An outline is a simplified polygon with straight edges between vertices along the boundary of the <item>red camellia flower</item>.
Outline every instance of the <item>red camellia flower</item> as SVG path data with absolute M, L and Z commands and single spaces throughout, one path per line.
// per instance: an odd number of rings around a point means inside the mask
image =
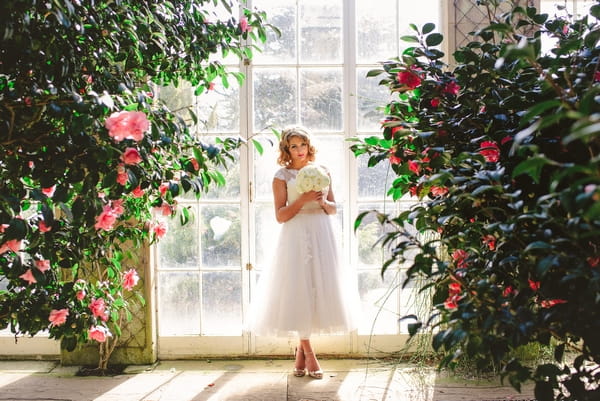
M 409 187 L 409 192 L 411 196 L 418 196 L 418 190 L 417 186 L 414 185 Z
M 432 107 L 438 107 L 440 103 L 440 99 L 438 98 L 435 98 L 431 99 L 430 103 Z
M 487 235 L 483 237 L 483 243 L 487 245 L 489 249 L 493 251 L 495 248 L 495 244 L 496 238 L 492 235 Z
M 420 166 L 418 162 L 410 160 L 409 162 L 408 160 L 408 166 L 409 170 L 418 175 L 420 171 Z
M 51 310 L 50 314 L 48 319 L 50 323 L 50 326 L 53 327 L 59 326 L 65 323 L 69 314 L 69 310 L 67 308 L 63 309 L 59 309 L 57 310 L 55 309 Z
M 552 299 L 550 300 L 543 300 L 541 303 L 541 307 L 545 308 L 549 308 L 559 304 L 563 304 L 568 302 L 567 301 L 563 299 Z
M 42 273 L 50 269 L 50 261 L 48 260 L 36 260 L 34 263 L 36 268 Z
M 161 223 L 153 224 L 152 226 L 152 230 L 158 238 L 162 238 L 167 232 L 167 226 L 165 222 L 159 222 Z
M 538 281 L 534 281 L 530 279 L 528 279 L 529 287 L 534 291 L 538 291 L 540 287 L 540 282 Z
M 503 291 L 503 296 L 506 297 L 516 292 L 512 286 L 507 286 Z
M 449 294 L 452 295 L 457 295 L 461 293 L 462 292 L 462 288 L 460 283 L 454 282 L 449 284 Z
M 442 196 L 448 193 L 448 188 L 444 187 L 433 186 L 432 188 L 431 186 L 431 192 L 433 196 Z
M 47 226 L 45 222 L 42 220 L 40 220 L 38 224 L 39 231 L 42 233 L 45 233 L 51 231 L 52 227 L 51 226 Z
M 416 88 L 421 85 L 421 78 L 417 74 L 412 71 L 400 71 L 397 75 L 397 81 L 401 84 L 405 85 L 412 90 Z
M 600 256 L 596 256 L 598 257 L 591 257 L 587 258 L 587 261 L 590 267 L 594 268 L 598 266 L 600 263 Z
M 389 159 L 391 164 L 396 165 L 402 163 L 402 159 L 394 154 L 395 153 L 391 153 Z
M 134 189 L 133 189 L 131 193 L 135 198 L 139 198 L 143 196 L 144 195 L 144 191 L 141 189 L 139 185 Z
M 43 194 L 50 198 L 52 198 L 53 195 L 55 191 L 56 187 L 56 185 L 53 185 L 53 186 L 46 188 L 42 188 L 41 190 Z
M 128 173 L 124 165 L 120 163 L 117 167 L 117 176 L 116 180 L 120 185 L 124 186 L 127 184 L 128 178 Z
M 594 82 L 599 82 L 600 80 L 600 71 L 596 71 L 594 75 Z
M 145 131 L 149 129 L 150 125 L 145 113 L 137 111 L 120 111 L 112 114 L 105 122 L 105 127 L 109 132 L 109 136 L 113 138 L 117 143 L 125 139 L 132 139 L 138 142 L 143 139 Z
M 134 148 L 128 147 L 130 148 L 126 148 L 124 153 L 123 153 L 121 157 L 122 161 L 126 164 L 137 164 L 141 162 L 142 158 L 138 150 Z
M 457 249 L 459 250 L 455 250 L 452 254 L 452 258 L 456 263 L 457 268 L 466 268 L 467 264 L 466 260 L 469 256 L 468 252 L 465 251 L 461 249 Z
M 484 156 L 487 162 L 498 162 L 500 154 L 499 148 L 496 142 L 490 141 L 485 141 L 481 143 L 480 148 L 481 149 L 479 153 Z
M 449 297 L 444 303 L 444 307 L 449 310 L 452 310 L 458 308 L 457 299 L 454 297 Z
M 450 94 L 453 95 L 458 95 L 458 94 L 460 90 L 460 86 L 454 81 L 449 81 L 444 87 L 442 91 L 444 93 Z
M 13 239 L 11 239 L 0 245 L 0 254 L 2 254 L 10 250 L 11 251 L 15 253 L 19 252 L 21 248 L 21 240 Z

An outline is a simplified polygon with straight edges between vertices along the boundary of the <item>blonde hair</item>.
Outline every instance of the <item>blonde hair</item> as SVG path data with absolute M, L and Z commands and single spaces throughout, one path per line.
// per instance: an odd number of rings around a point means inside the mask
M 304 128 L 296 126 L 285 128 L 281 133 L 281 139 L 279 143 L 279 156 L 277 160 L 278 164 L 282 166 L 288 166 L 292 162 L 291 155 L 289 151 L 290 140 L 295 137 L 302 139 L 308 146 L 308 152 L 307 157 L 309 161 L 315 161 L 316 148 L 311 143 L 309 134 Z

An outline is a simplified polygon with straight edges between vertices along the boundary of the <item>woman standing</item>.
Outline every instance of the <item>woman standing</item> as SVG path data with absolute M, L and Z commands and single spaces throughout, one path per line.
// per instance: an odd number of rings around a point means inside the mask
M 299 343 L 296 349 L 294 374 L 299 377 L 307 373 L 311 378 L 322 379 L 323 373 L 310 341 L 311 334 L 323 334 L 346 333 L 357 328 L 354 314 L 359 306 L 356 286 L 351 285 L 350 272 L 344 271 L 340 263 L 339 250 L 330 216 L 336 214 L 336 205 L 328 171 L 320 165 L 329 178 L 329 184 L 324 190 L 301 192 L 295 183 L 298 172 L 305 166 L 313 165 L 316 151 L 306 130 L 299 127 L 284 129 L 280 139 L 278 163 L 282 166 L 275 174 L 272 185 L 276 218 L 278 222 L 283 224 L 272 264 L 262 277 L 258 285 L 257 299 L 253 301 L 253 307 L 251 327 L 256 334 L 281 336 L 298 335 Z

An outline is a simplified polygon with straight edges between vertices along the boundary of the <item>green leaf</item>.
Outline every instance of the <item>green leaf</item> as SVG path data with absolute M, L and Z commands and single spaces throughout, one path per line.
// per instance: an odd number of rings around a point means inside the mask
M 570 134 L 563 139 L 563 144 L 568 144 L 576 140 L 580 140 L 586 143 L 598 137 L 600 133 L 600 122 L 582 126 L 573 130 Z
M 438 45 L 443 42 L 443 35 L 439 33 L 432 33 L 426 37 L 426 44 L 431 47 L 434 47 Z
M 540 178 L 543 167 L 547 165 L 558 166 L 561 164 L 549 159 L 543 155 L 537 155 L 518 164 L 513 171 L 512 176 L 514 178 L 522 174 L 526 174 L 530 176 L 536 183 L 540 183 Z
M 552 249 L 555 247 L 554 246 L 544 241 L 535 241 L 531 243 L 524 249 L 524 253 L 526 253 L 533 250 L 545 250 Z
M 406 36 L 401 36 L 401 38 L 400 39 L 405 42 L 414 43 L 419 43 L 418 37 L 410 35 L 404 35 Z
M 257 140 L 256 139 L 252 139 L 252 142 L 255 148 L 260 155 L 262 155 L 264 151 L 262 144 Z
M 557 107 L 561 105 L 561 101 L 557 99 L 552 99 L 539 103 L 535 104 L 534 106 L 528 109 L 526 113 L 522 116 L 521 121 L 521 126 L 523 126 L 531 121 L 535 117 L 539 116 L 549 109 Z
M 427 24 L 423 25 L 422 32 L 424 34 L 428 34 L 434 30 L 435 28 L 435 24 L 433 23 L 425 23 Z
M 370 211 L 366 211 L 361 213 L 356 217 L 356 218 L 354 222 L 354 232 L 356 232 L 362 223 L 363 218 L 370 213 L 371 213 Z

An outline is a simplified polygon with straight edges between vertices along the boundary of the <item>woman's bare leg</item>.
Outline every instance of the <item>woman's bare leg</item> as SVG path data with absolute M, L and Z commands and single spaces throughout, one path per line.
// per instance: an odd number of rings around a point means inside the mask
M 305 358 L 306 368 L 309 373 L 316 373 L 321 372 L 321 377 L 322 375 L 321 368 L 319 363 L 313 350 L 309 339 L 301 339 L 300 341 Z M 310 375 L 314 377 L 316 375 Z

